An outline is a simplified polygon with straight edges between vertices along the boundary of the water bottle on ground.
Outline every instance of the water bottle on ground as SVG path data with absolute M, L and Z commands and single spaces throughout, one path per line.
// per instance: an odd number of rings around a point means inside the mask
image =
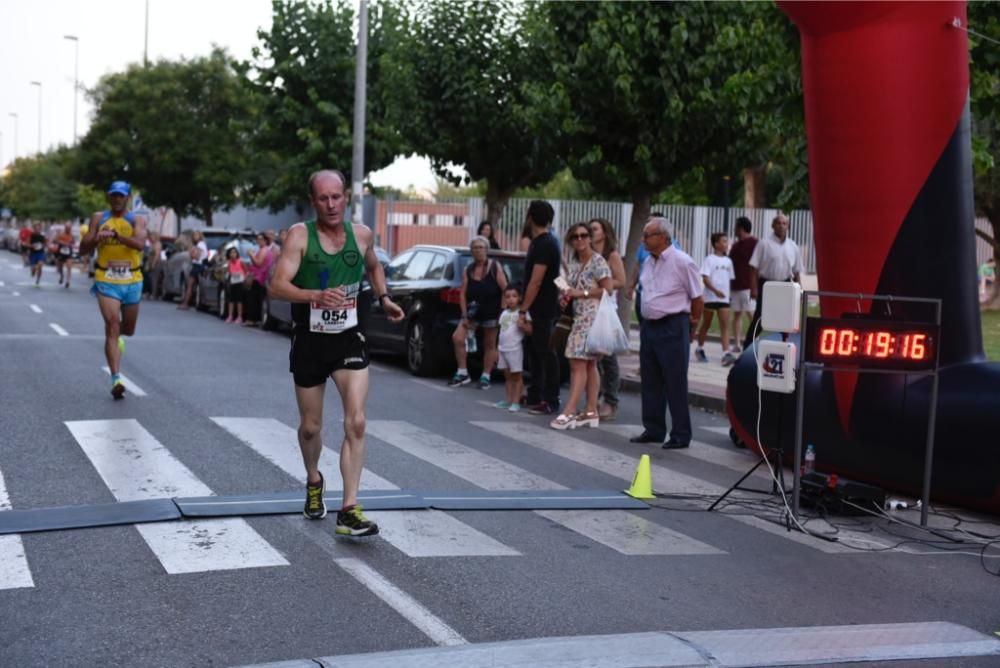
M 804 475 L 815 471 L 815 463 L 816 455 L 814 445 L 808 444 L 801 467 L 801 474 Z

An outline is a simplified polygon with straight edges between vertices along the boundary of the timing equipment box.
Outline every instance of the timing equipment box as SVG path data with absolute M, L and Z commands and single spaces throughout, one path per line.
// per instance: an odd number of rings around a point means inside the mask
M 877 487 L 842 478 L 837 475 L 810 471 L 802 476 L 800 482 L 800 499 L 804 505 L 816 508 L 828 512 L 847 515 L 858 515 L 873 512 L 879 512 L 883 509 L 886 499 L 885 491 Z

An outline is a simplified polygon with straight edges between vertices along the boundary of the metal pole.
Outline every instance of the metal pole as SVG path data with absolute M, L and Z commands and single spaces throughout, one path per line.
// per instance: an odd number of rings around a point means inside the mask
M 72 35 L 65 35 L 64 39 L 73 41 L 75 54 L 73 94 L 73 140 L 74 146 L 77 142 L 77 124 L 78 80 L 78 70 L 79 58 L 78 45 L 79 41 L 77 37 Z
M 927 526 L 931 479 L 932 475 L 933 456 L 935 437 L 939 371 L 939 355 L 935 355 L 935 367 L 932 382 L 931 396 L 929 409 L 928 428 L 926 441 L 924 471 L 921 504 L 921 526 Z M 938 301 L 936 312 L 936 322 L 938 329 L 938 337 L 940 338 L 941 310 L 941 302 Z M 934 344 L 940 351 L 940 340 Z
M 14 112 L 10 112 L 9 115 L 10 117 L 14 118 L 14 147 L 13 160 L 16 160 L 18 156 L 18 114 Z
M 352 223 L 363 223 L 363 192 L 366 101 L 367 48 L 368 34 L 368 0 L 360 0 L 358 42 L 356 60 L 353 142 L 353 154 L 351 175 L 352 183 Z
M 144 67 L 148 65 L 148 45 L 149 23 L 149 0 L 146 0 L 145 5 L 145 20 L 144 43 L 144 52 L 143 57 Z
M 802 436 L 804 413 L 805 377 L 804 352 L 806 337 L 809 292 L 804 291 L 801 296 L 799 342 L 797 349 L 796 390 L 795 440 L 794 444 L 793 465 L 792 516 L 797 522 L 799 518 L 802 445 Z
M 3 160 L 3 134 L 4 133 L 0 132 L 0 166 L 6 165 L 5 164 Z
M 42 152 L 42 83 L 37 81 L 31 81 L 30 85 L 38 87 L 38 115 L 37 132 L 38 136 L 37 145 L 37 152 L 40 156 Z

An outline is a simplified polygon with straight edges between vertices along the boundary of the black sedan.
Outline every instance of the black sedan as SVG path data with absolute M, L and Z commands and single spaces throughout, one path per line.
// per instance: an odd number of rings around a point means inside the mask
M 406 317 L 400 322 L 390 322 L 377 300 L 373 301 L 367 327 L 367 338 L 371 349 L 406 355 L 407 365 L 412 373 L 423 376 L 436 374 L 454 368 L 455 362 L 451 336 L 461 318 L 460 295 L 463 272 L 472 259 L 469 247 L 449 247 L 418 244 L 395 257 L 386 268 L 387 285 L 393 300 L 404 310 Z M 524 253 L 490 251 L 488 257 L 503 266 L 509 282 L 523 285 Z M 470 355 L 470 367 L 481 360 L 481 354 Z M 480 351 L 482 348 L 481 331 L 477 331 Z

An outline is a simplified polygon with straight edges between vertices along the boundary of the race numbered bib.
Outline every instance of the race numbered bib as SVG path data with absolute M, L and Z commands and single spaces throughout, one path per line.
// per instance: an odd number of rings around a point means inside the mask
M 105 278 L 108 280 L 130 280 L 133 276 L 131 266 L 129 262 L 114 262 L 110 262 L 105 272 Z
M 231 284 L 242 284 L 245 280 L 246 274 L 240 273 L 230 274 L 229 280 Z
M 35 242 L 31 244 L 31 249 L 34 251 L 40 251 L 44 249 L 44 244 L 41 242 Z
M 342 286 L 346 293 L 345 302 L 337 309 L 325 309 L 314 303 L 310 303 L 310 331 L 318 333 L 331 334 L 341 333 L 358 325 L 357 300 L 360 284 L 356 283 L 349 286 Z
M 69 246 L 63 245 L 59 247 L 59 254 L 63 256 L 70 256 L 72 253 L 72 248 Z

